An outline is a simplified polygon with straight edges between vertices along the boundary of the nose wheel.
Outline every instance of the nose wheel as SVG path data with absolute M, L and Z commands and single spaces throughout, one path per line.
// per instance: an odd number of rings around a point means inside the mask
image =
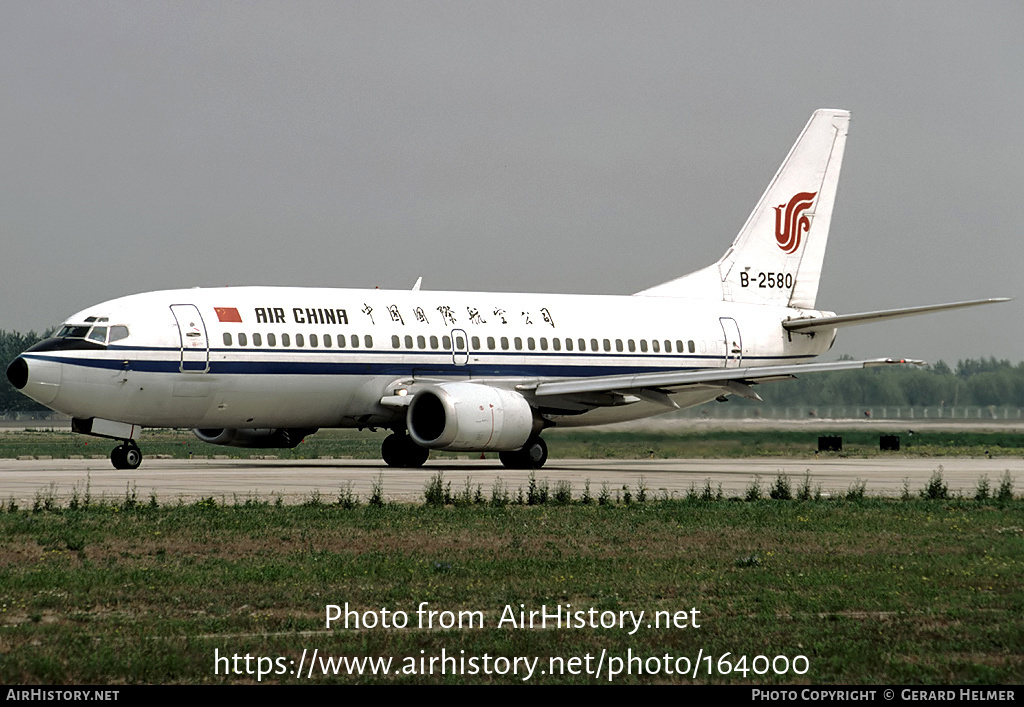
M 118 446 L 112 451 L 110 456 L 112 463 L 115 468 L 120 470 L 129 469 L 136 469 L 141 465 L 143 457 L 141 451 L 137 445 L 133 440 L 130 440 Z

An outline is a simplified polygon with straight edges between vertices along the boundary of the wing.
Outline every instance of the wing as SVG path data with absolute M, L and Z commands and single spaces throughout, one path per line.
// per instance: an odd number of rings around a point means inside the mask
M 734 394 L 760 401 L 760 396 L 750 388 L 753 384 L 792 379 L 803 373 L 850 370 L 901 364 L 924 365 L 924 361 L 905 359 L 871 359 L 775 366 L 668 371 L 607 376 L 520 380 L 500 379 L 476 379 L 473 383 L 500 388 L 514 389 L 544 408 L 559 408 L 581 412 L 588 409 L 643 400 L 675 409 L 680 407 L 669 395 L 691 388 L 719 391 L 721 395 Z M 387 387 L 397 392 L 383 397 L 379 400 L 383 406 L 395 409 L 408 407 L 416 393 L 425 386 L 442 383 L 443 379 L 419 381 L 408 379 L 394 382 Z
M 532 395 L 545 404 L 560 399 L 586 405 L 587 397 L 596 394 L 613 394 L 629 396 L 675 408 L 680 407 L 669 396 L 690 387 L 717 388 L 724 394 L 736 394 L 756 400 L 762 400 L 751 388 L 753 384 L 790 379 L 804 373 L 851 370 L 899 364 L 925 365 L 923 361 L 903 359 L 870 359 L 864 360 L 757 367 L 708 369 L 560 379 L 520 383 L 515 388 L 521 392 Z

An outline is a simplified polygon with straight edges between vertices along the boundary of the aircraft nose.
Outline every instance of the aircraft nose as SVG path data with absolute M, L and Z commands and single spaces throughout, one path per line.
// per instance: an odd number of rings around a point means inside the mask
M 23 357 L 19 356 L 7 368 L 7 377 L 13 386 L 32 399 L 45 405 L 53 401 L 58 396 L 62 375 L 62 366 L 58 363 L 35 359 L 30 362 Z
M 28 379 L 28 366 L 26 361 L 22 358 L 18 356 L 8 367 L 6 373 L 8 379 L 15 388 L 19 390 L 23 389 L 27 383 Z

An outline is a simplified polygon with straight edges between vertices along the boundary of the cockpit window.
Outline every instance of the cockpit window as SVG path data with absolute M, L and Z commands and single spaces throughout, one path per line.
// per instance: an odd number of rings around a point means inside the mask
M 98 326 L 66 325 L 56 334 L 56 338 L 65 339 L 85 339 L 102 344 L 107 344 L 109 332 L 109 342 L 122 340 L 129 336 L 128 327 L 121 325 L 109 327 L 105 326 Z M 107 318 L 100 318 L 101 322 Z
M 85 338 L 90 328 L 89 326 L 64 326 L 57 335 L 57 338 Z

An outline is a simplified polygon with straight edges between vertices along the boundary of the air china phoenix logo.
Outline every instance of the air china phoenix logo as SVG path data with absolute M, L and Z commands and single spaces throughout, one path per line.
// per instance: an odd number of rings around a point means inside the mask
M 775 235 L 778 246 L 787 254 L 792 254 L 801 246 L 802 235 L 810 229 L 810 216 L 803 213 L 812 206 L 816 193 L 798 193 L 792 197 L 788 204 L 773 207 L 776 213 L 775 226 Z

